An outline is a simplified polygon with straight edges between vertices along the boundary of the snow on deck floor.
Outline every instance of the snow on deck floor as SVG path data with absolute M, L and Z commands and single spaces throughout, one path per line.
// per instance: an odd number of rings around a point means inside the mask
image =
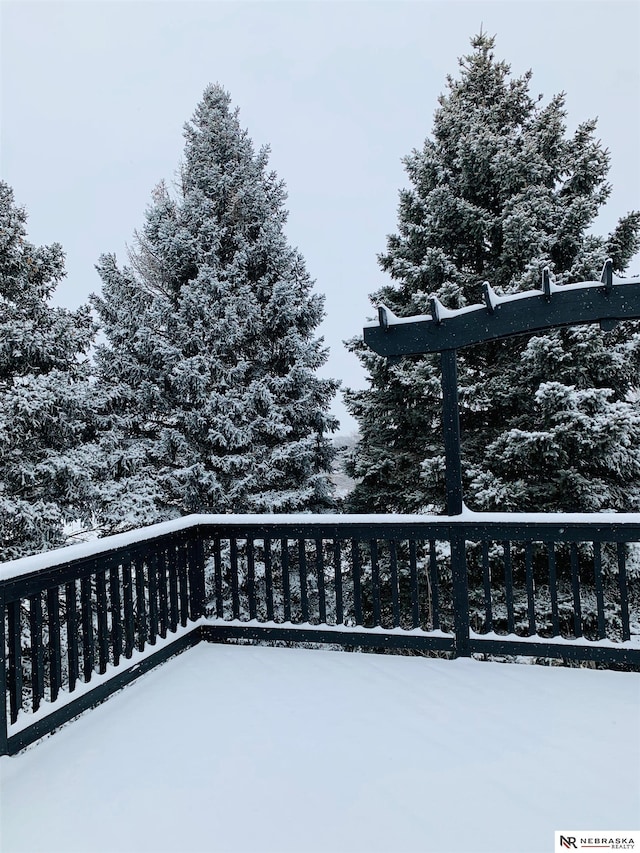
M 99 707 L 18 756 L 0 759 L 0 849 L 5 853 L 34 850 L 43 853 L 174 853 L 343 851 L 541 853 L 552 851 L 556 829 L 635 829 L 640 819 L 640 675 L 614 672 L 308 650 L 201 644 L 147 675 Z

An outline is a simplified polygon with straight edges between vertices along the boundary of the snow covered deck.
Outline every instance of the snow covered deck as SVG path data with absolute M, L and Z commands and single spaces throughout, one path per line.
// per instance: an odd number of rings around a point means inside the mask
M 17 756 L 0 758 L 0 849 L 5 853 L 24 851 L 96 853 L 275 851 L 399 851 L 541 853 L 553 850 L 555 829 L 635 829 L 640 815 L 640 674 L 604 671 L 295 649 L 229 646 L 201 643 L 150 673 L 55 734 Z

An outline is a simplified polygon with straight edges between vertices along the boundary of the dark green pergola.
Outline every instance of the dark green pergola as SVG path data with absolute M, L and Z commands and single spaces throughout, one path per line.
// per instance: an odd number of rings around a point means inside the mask
M 484 303 L 456 310 L 446 309 L 435 296 L 430 301 L 431 315 L 397 318 L 382 304 L 378 309 L 378 323 L 364 328 L 364 340 L 371 349 L 380 355 L 395 359 L 405 356 L 435 353 L 441 353 L 443 404 L 442 416 L 446 464 L 447 514 L 459 515 L 463 509 L 456 351 L 471 345 L 580 324 L 599 323 L 604 332 L 612 330 L 620 320 L 640 319 L 640 279 L 619 279 L 613 282 L 613 265 L 610 259 L 604 264 L 601 280 L 567 285 L 557 285 L 552 282 L 548 267 L 542 273 L 542 289 L 505 296 L 497 296 L 487 281 L 483 284 Z

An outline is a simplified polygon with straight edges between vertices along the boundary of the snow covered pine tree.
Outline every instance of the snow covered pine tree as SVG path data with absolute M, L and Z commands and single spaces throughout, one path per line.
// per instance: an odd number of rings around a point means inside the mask
M 103 295 L 92 297 L 108 341 L 97 349 L 98 402 L 104 418 L 101 444 L 103 460 L 101 526 L 110 532 L 196 511 L 275 512 L 321 510 L 333 505 L 328 471 L 334 454 L 329 435 L 338 424 L 327 412 L 339 383 L 315 375 L 327 358 L 327 350 L 313 332 L 323 316 L 324 297 L 315 294 L 301 254 L 288 245 L 282 229 L 286 220 L 284 184 L 267 168 L 268 148 L 256 152 L 225 91 L 216 84 L 207 88 L 191 122 L 185 126 L 186 147 L 176 199 L 162 183 L 155 191 L 128 265 L 119 270 L 114 255 L 101 256 L 98 268 L 103 284 Z
M 89 364 L 87 354 L 94 336 L 94 327 L 88 306 L 73 312 L 49 305 L 48 300 L 64 274 L 64 255 L 60 244 L 37 248 L 26 240 L 26 213 L 15 205 L 12 189 L 0 181 L 0 561 L 36 553 L 65 543 L 65 523 L 81 520 L 87 522 L 91 516 L 91 494 L 85 444 L 89 437 L 87 398 Z
M 504 294 L 540 287 L 542 267 L 549 266 L 558 284 L 598 279 L 605 259 L 611 256 L 616 273 L 623 272 L 640 245 L 640 212 L 628 213 L 606 239 L 590 235 L 588 229 L 611 190 L 606 181 L 610 156 L 594 137 L 595 120 L 582 123 L 571 138 L 566 138 L 564 96 L 556 96 L 543 108 L 529 96 L 530 73 L 512 80 L 508 64 L 493 59 L 494 39 L 482 33 L 472 40 L 472 53 L 460 60 L 460 80 L 448 79 L 448 92 L 439 98 L 432 138 L 404 159 L 412 187 L 400 192 L 399 233 L 388 238 L 387 252 L 378 260 L 395 282 L 371 295 L 373 304 L 385 303 L 396 315 L 429 314 L 428 296 L 436 294 L 449 309 L 482 302 L 483 280 Z M 640 410 L 628 395 L 639 382 L 640 338 L 635 323 L 623 323 L 606 335 L 593 325 L 465 349 L 458 356 L 465 502 L 476 510 L 637 510 L 640 506 Z M 414 357 L 392 364 L 370 352 L 358 338 L 349 344 L 369 373 L 370 388 L 346 394 L 348 407 L 360 426 L 361 440 L 348 469 L 360 481 L 351 498 L 351 511 L 440 511 L 445 501 L 438 357 Z

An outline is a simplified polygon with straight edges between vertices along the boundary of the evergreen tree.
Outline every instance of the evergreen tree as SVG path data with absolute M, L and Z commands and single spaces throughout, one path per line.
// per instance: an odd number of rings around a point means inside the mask
M 93 297 L 108 341 L 97 350 L 98 403 L 104 419 L 101 443 L 103 507 L 101 521 L 110 530 L 197 511 L 281 512 L 327 508 L 332 502 L 328 473 L 334 452 L 328 435 L 338 424 L 326 411 L 339 383 L 316 376 L 328 353 L 314 332 L 323 315 L 324 298 L 314 293 L 301 253 L 288 245 L 283 230 L 286 219 L 284 184 L 267 168 L 268 148 L 257 153 L 222 87 L 208 86 L 191 122 L 185 126 L 185 154 L 175 198 L 162 183 L 156 190 L 130 256 L 130 265 L 120 269 L 113 255 L 102 256 L 98 268 L 103 284 L 102 296 Z
M 531 72 L 513 79 L 508 64 L 493 58 L 494 39 L 482 33 L 472 40 L 472 53 L 460 60 L 460 79 L 449 77 L 434 118 L 433 137 L 403 160 L 412 186 L 400 192 L 398 233 L 390 236 L 379 265 L 394 281 L 371 296 L 373 304 L 385 303 L 398 317 L 430 313 L 428 297 L 435 295 L 451 310 L 483 302 L 482 283 L 487 279 L 498 293 L 509 294 L 540 287 L 542 269 L 548 265 L 558 285 L 599 278 L 605 260 L 611 256 L 617 275 L 623 272 L 640 245 L 640 212 L 628 213 L 606 239 L 588 231 L 611 189 L 606 181 L 610 156 L 595 137 L 596 121 L 585 121 L 571 137 L 566 134 L 564 95 L 557 95 L 545 107 L 529 95 Z M 640 338 L 633 323 L 622 323 L 608 335 L 591 325 L 461 349 L 458 360 L 466 504 L 477 510 L 631 510 L 640 507 L 640 411 L 629 396 L 639 380 Z M 347 406 L 360 425 L 361 441 L 347 468 L 360 481 L 350 500 L 351 511 L 440 511 L 444 504 L 444 459 L 441 431 L 439 356 L 409 357 L 391 365 L 356 340 L 349 342 L 371 377 L 367 390 L 347 393 Z
M 65 543 L 65 524 L 79 520 L 88 521 L 91 514 L 91 492 L 83 446 L 91 435 L 87 411 L 88 364 L 87 353 L 93 340 L 94 328 L 88 306 L 74 312 L 49 306 L 48 300 L 64 275 L 64 256 L 61 246 L 36 247 L 26 240 L 26 212 L 15 205 L 12 189 L 0 181 L 0 560 L 6 560 L 55 547 Z

